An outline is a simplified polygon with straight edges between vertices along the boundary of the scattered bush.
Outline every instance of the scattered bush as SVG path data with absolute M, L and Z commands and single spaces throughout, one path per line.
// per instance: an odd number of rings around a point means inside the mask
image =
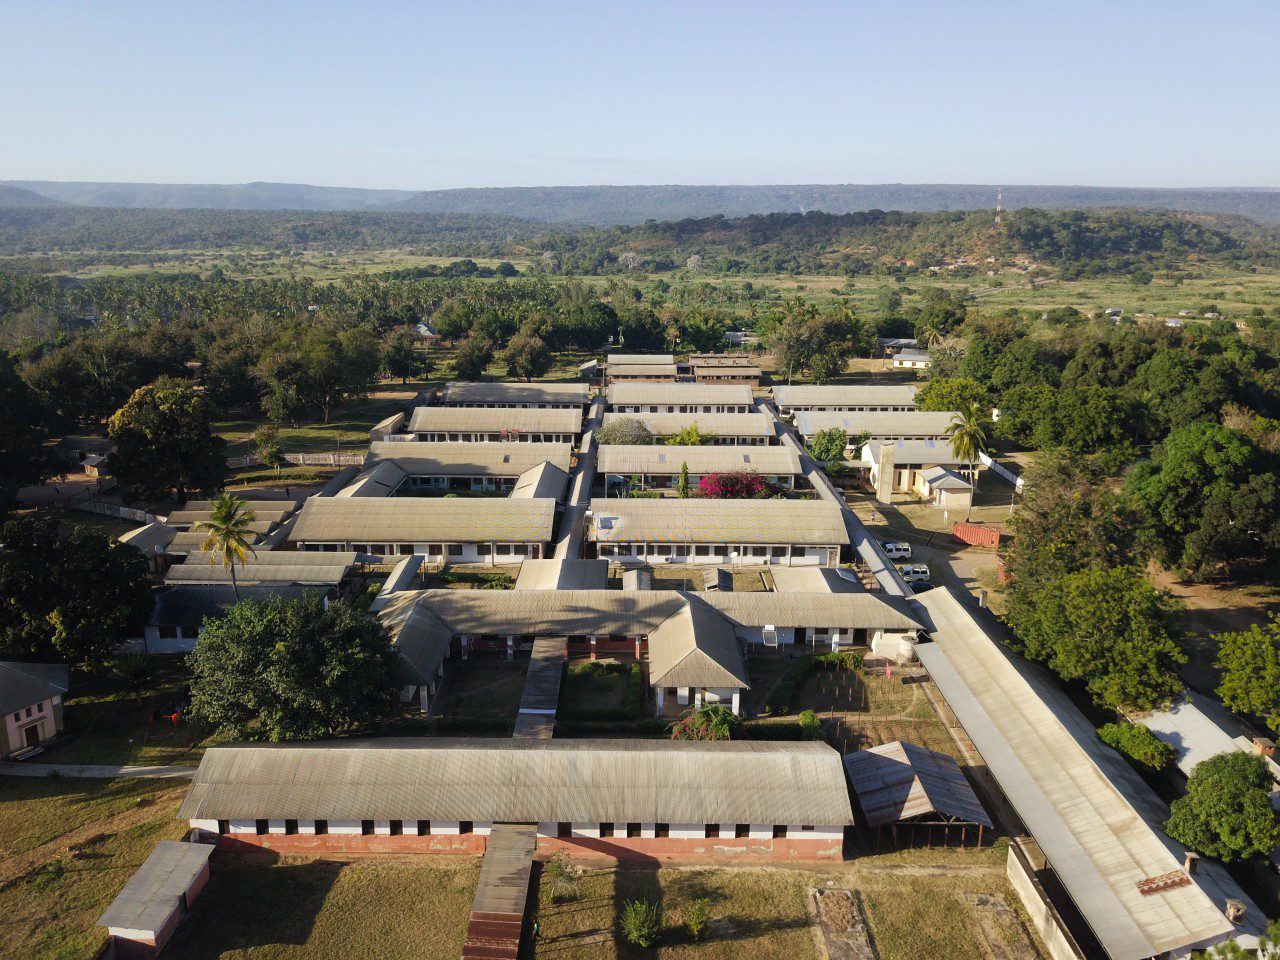
M 813 740 L 820 739 L 821 733 L 818 717 L 812 709 L 805 709 L 799 716 L 799 724 L 803 731 L 804 735 L 804 739 Z
M 660 933 L 660 918 L 657 905 L 649 901 L 631 900 L 624 903 L 620 918 L 620 923 L 624 937 L 628 943 L 641 948 L 648 948 L 656 944 Z
M 708 705 L 688 713 L 670 725 L 670 735 L 673 740 L 708 741 L 723 741 L 732 739 L 740 723 L 729 708 L 719 705 Z
M 816 655 L 814 659 L 816 663 L 827 668 L 856 673 L 861 670 L 863 663 L 862 655 L 851 652 L 832 652 L 824 654 Z
M 542 872 L 541 883 L 553 903 L 576 900 L 580 892 L 577 869 L 570 863 L 563 852 L 556 852 L 547 863 Z
M 696 942 L 701 941 L 706 931 L 709 919 L 709 910 L 707 901 L 703 899 L 697 899 L 690 906 L 686 915 L 685 924 L 691 940 Z
M 1098 737 L 1104 743 L 1112 747 L 1141 767 L 1154 771 L 1162 770 L 1175 759 L 1175 750 L 1169 745 L 1161 741 L 1145 726 L 1128 723 L 1108 723 L 1097 730 Z

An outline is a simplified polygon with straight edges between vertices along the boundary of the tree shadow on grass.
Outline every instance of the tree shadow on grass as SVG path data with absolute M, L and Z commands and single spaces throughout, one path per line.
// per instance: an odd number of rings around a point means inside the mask
M 253 853 L 216 858 L 208 887 L 202 892 L 164 954 L 168 960 L 215 960 L 227 952 L 271 945 L 302 945 L 308 942 L 318 917 L 345 863 L 321 860 L 300 864 L 278 865 L 274 855 Z

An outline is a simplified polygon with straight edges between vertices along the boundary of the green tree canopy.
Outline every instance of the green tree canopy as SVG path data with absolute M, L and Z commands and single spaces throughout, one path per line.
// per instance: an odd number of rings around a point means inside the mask
M 1252 625 L 1248 630 L 1221 634 L 1213 638 L 1218 645 L 1217 667 L 1221 670 L 1221 680 L 1217 692 L 1227 707 L 1238 713 L 1255 715 L 1264 719 L 1272 730 L 1280 735 L 1280 618 L 1273 617 L 1266 626 Z
M 844 460 L 848 437 L 845 430 L 839 427 L 832 427 L 820 431 L 812 437 L 808 445 L 809 452 L 815 460 L 822 462 L 840 462 Z
M 1199 853 L 1227 862 L 1269 856 L 1280 843 L 1280 815 L 1270 805 L 1269 796 L 1273 783 L 1263 758 L 1237 750 L 1212 757 L 1196 765 L 1188 779 L 1186 795 L 1172 802 L 1165 830 L 1170 836 Z
M 664 443 L 674 446 L 687 446 L 706 445 L 714 442 L 716 435 L 710 432 L 703 432 L 695 421 L 682 429 L 677 433 L 669 436 Z
M 52 518 L 23 516 L 0 527 L 0 644 L 7 656 L 48 660 L 65 660 L 86 670 L 99 671 L 112 662 L 117 646 L 131 637 L 140 635 L 153 607 L 147 560 L 134 548 L 79 527 L 63 536 Z
M 939 378 L 932 379 L 919 389 L 915 397 L 915 402 L 918 409 L 932 411 L 955 411 L 964 409 L 971 403 L 989 404 L 989 395 L 987 390 L 978 382 L 969 378 Z
M 611 420 L 603 425 L 595 434 L 596 443 L 603 445 L 646 445 L 654 442 L 653 435 L 641 420 L 626 417 Z
M 1140 519 L 1139 544 L 1164 565 L 1179 567 L 1197 579 L 1229 571 L 1242 562 L 1273 557 L 1280 546 L 1280 491 L 1277 487 L 1273 458 L 1262 451 L 1246 435 L 1216 423 L 1197 422 L 1174 431 L 1154 452 L 1150 460 L 1137 465 L 1125 484 L 1125 498 Z
M 551 369 L 553 358 L 551 352 L 542 338 L 532 333 L 521 333 L 512 339 L 502 355 L 503 362 L 507 365 L 509 375 L 522 378 L 528 381 L 545 374 Z
M 472 334 L 458 346 L 454 360 L 456 375 L 460 380 L 477 381 L 483 377 L 485 370 L 495 357 L 492 342 Z
M 36 483 L 52 475 L 57 469 L 43 447 L 49 433 L 49 424 L 39 397 L 19 376 L 9 354 L 0 349 L 0 422 L 0 518 L 14 505 L 18 490 L 24 485 Z
M 1028 658 L 1044 662 L 1064 680 L 1082 682 L 1097 703 L 1108 708 L 1150 710 L 1160 706 L 1183 689 L 1173 670 L 1186 661 L 1179 635 L 1170 620 L 1168 599 L 1146 581 L 1141 572 L 1129 566 L 1110 569 L 1086 568 L 1046 583 L 1009 614 L 1019 647 Z
M 327 610 L 316 595 L 292 599 L 277 598 L 236 603 L 225 618 L 207 623 L 188 662 L 192 672 L 191 717 L 235 738 L 277 741 L 316 739 L 357 728 L 385 716 L 394 699 L 398 658 L 383 627 L 346 601 L 331 602 Z
M 387 373 L 391 376 L 400 378 L 403 384 L 409 379 L 427 375 L 431 367 L 429 354 L 420 348 L 420 339 L 415 327 L 410 324 L 393 328 L 386 336 L 383 355 L 383 363 Z
M 108 431 L 114 450 L 111 458 L 112 472 L 126 496 L 145 501 L 160 500 L 176 492 L 180 500 L 190 491 L 212 492 L 220 489 L 226 478 L 225 440 L 213 434 L 209 403 L 191 384 L 165 377 L 137 390 L 124 406 L 109 421 Z

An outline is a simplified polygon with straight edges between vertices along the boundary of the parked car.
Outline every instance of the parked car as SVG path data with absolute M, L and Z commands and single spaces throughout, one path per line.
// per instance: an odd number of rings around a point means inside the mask
M 891 559 L 910 559 L 912 556 L 912 549 L 910 544 L 906 542 L 897 542 L 885 541 L 880 543 L 886 555 Z
M 928 566 L 922 563 L 914 563 L 910 564 L 901 564 L 897 568 L 905 581 L 908 583 L 927 583 L 931 582 L 931 575 Z

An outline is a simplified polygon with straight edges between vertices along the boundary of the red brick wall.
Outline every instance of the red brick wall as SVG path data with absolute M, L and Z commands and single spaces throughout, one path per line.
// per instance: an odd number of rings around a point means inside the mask
M 713 839 L 659 838 L 554 838 L 538 836 L 538 850 L 548 852 L 562 849 L 572 856 L 599 857 L 628 860 L 641 859 L 674 860 L 842 860 L 842 843 L 838 840 L 818 840 L 795 837 L 783 839 L 737 839 L 732 837 Z M 488 836 L 479 834 L 457 835 L 434 834 L 426 836 L 407 835 L 393 836 L 329 834 L 322 835 L 237 834 L 218 836 L 218 846 L 224 849 L 262 848 L 284 853 L 420 853 L 483 854 Z

